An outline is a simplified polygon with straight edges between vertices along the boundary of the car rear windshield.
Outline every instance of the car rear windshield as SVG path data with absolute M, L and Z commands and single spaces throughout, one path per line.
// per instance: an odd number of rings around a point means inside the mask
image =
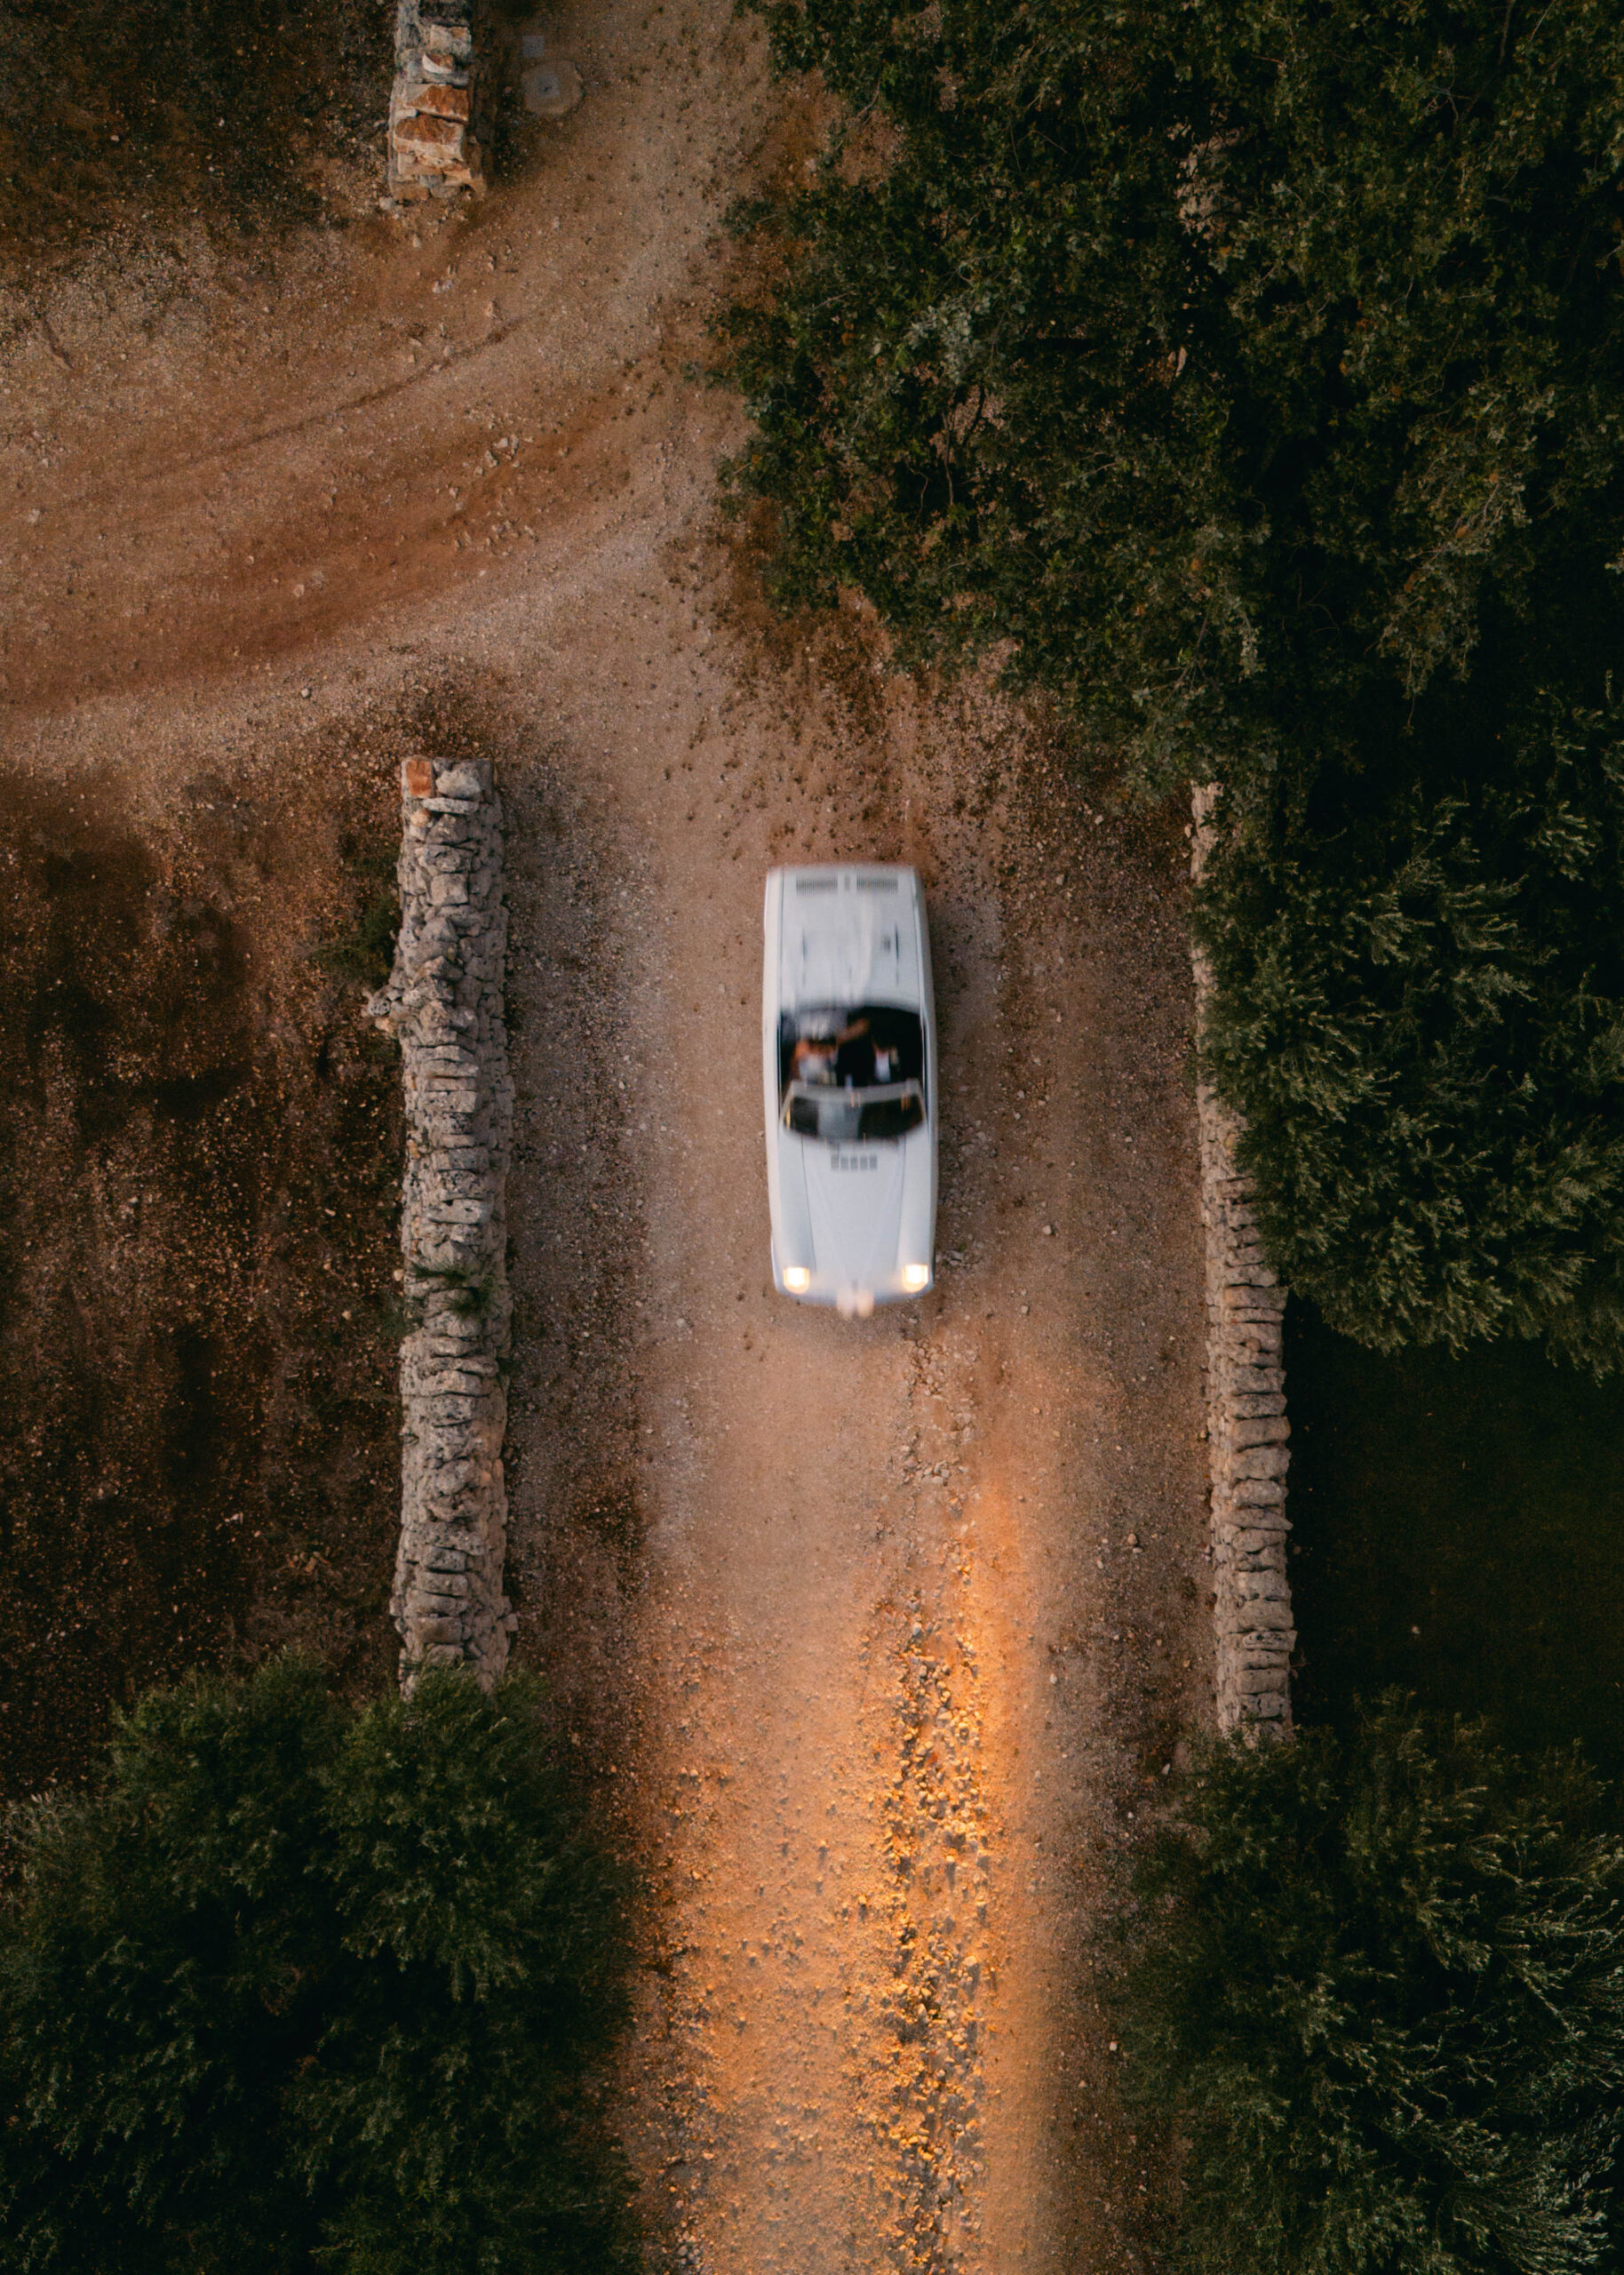
M 860 1004 L 856 1006 L 816 1006 L 782 1015 L 779 1023 L 779 1070 L 781 1103 L 787 1102 L 792 1087 L 824 1091 L 869 1092 L 915 1083 L 922 1093 L 925 1082 L 924 1035 L 919 1012 L 889 1005 Z

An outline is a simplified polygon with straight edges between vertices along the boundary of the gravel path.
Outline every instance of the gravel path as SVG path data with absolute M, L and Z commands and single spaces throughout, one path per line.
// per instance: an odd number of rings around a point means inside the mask
M 649 1969 L 621 2083 L 657 2263 L 725 2275 L 1142 2265 L 1144 2171 L 1118 2109 L 1098 1968 L 1112 1871 L 1179 1738 L 1211 1695 L 1198 1364 L 1202 1315 L 1182 842 L 1102 822 L 1017 719 L 988 697 L 936 701 L 876 674 L 873 633 L 855 612 L 816 628 L 774 626 L 757 605 L 749 544 L 715 528 L 715 465 L 739 437 L 735 411 L 685 376 L 728 259 L 718 216 L 745 181 L 805 153 L 808 117 L 767 86 L 751 35 L 713 1 L 556 20 L 589 90 L 535 176 L 442 230 L 376 221 L 205 276 L 184 244 L 69 290 L 12 352 L 5 467 L 14 517 L 0 576 L 12 762 L 58 779 L 105 771 L 154 812 L 203 769 L 251 770 L 293 730 L 402 719 L 441 754 L 494 757 L 508 806 L 515 1120 L 510 1569 L 522 1659 L 547 1667 L 561 1713 L 649 1877 Z M 757 1051 L 761 875 L 770 861 L 840 855 L 917 862 L 929 891 L 943 1050 L 943 1276 L 924 1305 L 849 1324 L 774 1300 L 768 1280 Z

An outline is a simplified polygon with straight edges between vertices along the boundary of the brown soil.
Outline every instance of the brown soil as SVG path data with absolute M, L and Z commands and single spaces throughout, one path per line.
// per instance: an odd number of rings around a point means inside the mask
M 373 204 L 385 132 L 378 90 L 390 71 L 393 10 L 367 0 L 12 0 L 0 16 L 0 70 L 12 93 L 0 124 L 0 258 L 23 279 L 49 277 L 107 235 L 194 224 L 218 241 L 251 239 L 299 220 L 343 220 Z
M 267 779 L 234 764 L 179 782 L 161 826 L 135 823 L 110 780 L 74 794 L 13 782 L 0 822 L 0 1536 L 4 1541 L 0 1708 L 4 1786 L 12 1794 L 80 1770 L 106 1732 L 109 1707 L 193 1664 L 232 1664 L 290 1641 L 320 1650 L 347 1681 L 378 1680 L 388 1664 L 375 1609 L 397 1463 L 391 1273 L 400 1136 L 399 1082 L 391 1055 L 360 1034 L 348 987 L 322 968 L 386 885 L 378 874 L 394 821 L 372 762 L 291 748 Z
M 91 811 L 133 874 L 181 875 L 196 782 L 247 802 L 272 872 L 251 906 L 233 882 L 227 979 L 196 950 L 152 990 L 153 1063 L 258 1067 L 221 1104 L 220 1164 L 182 1206 L 187 1147 L 148 1119 L 129 1138 L 76 1138 L 62 1186 L 25 1158 L 18 1183 L 53 1220 L 56 1320 L 80 1304 L 100 1354 L 132 1315 L 100 1224 L 137 1189 L 163 1193 L 141 1283 L 155 1321 L 167 1255 L 214 1241 L 161 1315 L 209 1339 L 219 1417 L 185 1503 L 212 1558 L 251 1470 L 267 1513 L 315 1473 L 331 1496 L 314 1539 L 355 1594 L 312 1636 L 369 1674 L 387 1664 L 388 1498 L 381 1439 L 352 1417 L 321 1451 L 255 1423 L 257 1391 L 320 1319 L 334 1361 L 378 1388 L 385 1355 L 348 1357 L 309 1241 L 267 1263 L 279 1177 L 336 1207 L 369 1301 L 384 1290 L 378 1166 L 394 1143 L 346 994 L 294 951 L 336 919 L 340 831 L 385 816 L 404 737 L 496 757 L 509 802 L 517 1157 L 510 1208 L 518 1313 L 510 1449 L 521 1656 L 548 1671 L 561 1722 L 648 1877 L 648 1968 L 622 2097 L 655 2266 L 716 2274 L 1142 2265 L 1158 2175 L 1121 2118 L 1103 1992 L 1118 1864 L 1209 1688 L 1198 1397 L 1200 1313 L 1181 835 L 1119 824 L 1021 716 L 981 690 L 948 698 L 888 677 L 871 624 L 778 625 L 759 605 L 752 542 L 717 531 L 714 473 L 740 435 L 736 408 L 689 377 L 728 267 L 720 212 L 765 166 L 797 162 L 808 124 L 724 0 L 609 4 L 549 21 L 588 95 L 469 218 L 369 221 L 286 240 L 274 260 L 172 237 L 57 278 L 23 323 L 4 375 L 0 619 L 12 810 Z M 943 1041 L 942 1286 L 924 1305 L 851 1325 L 775 1300 L 768 1284 L 756 1043 L 761 874 L 773 860 L 840 854 L 914 860 L 929 888 Z M 87 1614 L 110 1617 L 109 1575 L 74 1547 L 88 1504 L 65 1483 L 40 1525 L 39 1582 L 82 1567 Z M 187 1601 L 230 1607 L 251 1651 L 286 1624 L 234 1542 Z M 135 1356 L 120 1409 L 169 1395 L 156 1361 Z M 61 1432 L 83 1428 L 100 1358 L 63 1393 Z M 151 936 L 136 916 L 109 970 L 132 971 Z

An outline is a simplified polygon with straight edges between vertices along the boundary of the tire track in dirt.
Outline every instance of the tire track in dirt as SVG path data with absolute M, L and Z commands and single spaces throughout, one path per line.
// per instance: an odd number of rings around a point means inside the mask
M 690 376 L 721 281 L 719 219 L 769 118 L 754 44 L 702 0 L 665 28 L 611 8 L 575 25 L 566 6 L 549 22 L 585 60 L 596 100 L 558 126 L 540 172 L 480 204 L 302 236 L 282 249 L 279 267 L 255 248 L 203 259 L 191 293 L 163 262 L 109 259 L 32 316 L 41 346 L 0 366 L 0 471 L 11 498 L 0 522 L 0 698 L 33 712 L 191 688 L 316 654 L 402 612 L 488 579 L 508 585 L 548 571 L 558 538 L 587 546 L 620 515 L 635 467 L 686 442 L 697 406 Z M 43 347 L 49 320 L 73 348 L 71 385 Z

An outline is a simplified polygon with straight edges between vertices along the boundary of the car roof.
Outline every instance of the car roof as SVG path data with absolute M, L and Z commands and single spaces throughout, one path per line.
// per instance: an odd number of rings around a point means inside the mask
M 906 865 L 829 865 L 784 868 L 781 919 L 779 998 L 782 1007 L 887 1002 L 919 1007 L 923 995 L 919 934 L 924 914 L 917 872 Z

